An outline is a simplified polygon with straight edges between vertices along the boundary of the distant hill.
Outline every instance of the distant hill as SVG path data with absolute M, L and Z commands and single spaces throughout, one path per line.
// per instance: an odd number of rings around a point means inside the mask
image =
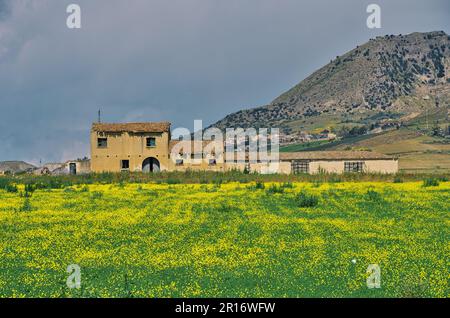
M 24 172 L 26 171 L 35 169 L 36 167 L 23 161 L 4 161 L 0 162 L 0 172 L 4 172 L 17 173 Z
M 389 35 L 372 39 L 368 42 L 335 59 L 265 106 L 240 111 L 229 115 L 211 126 L 223 129 L 233 127 L 281 127 L 287 132 L 304 130 L 308 131 L 332 126 L 337 127 L 347 124 L 368 124 L 376 122 L 380 117 L 411 119 L 429 109 L 448 105 L 450 100 L 450 37 L 443 31 L 424 33 L 414 33 L 407 35 Z

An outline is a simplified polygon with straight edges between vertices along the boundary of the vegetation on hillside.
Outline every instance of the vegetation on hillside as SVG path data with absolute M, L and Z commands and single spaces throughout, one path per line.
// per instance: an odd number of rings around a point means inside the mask
M 291 127 L 290 122 L 302 120 L 312 122 L 320 121 L 322 116 L 330 116 L 342 120 L 360 117 L 361 113 L 374 114 L 382 112 L 396 114 L 410 114 L 416 112 L 422 113 L 426 108 L 434 108 L 439 101 L 435 99 L 437 93 L 444 102 L 449 100 L 450 39 L 444 32 L 430 32 L 428 33 L 414 33 L 407 35 L 377 37 L 343 55 L 336 58 L 266 106 L 240 111 L 229 115 L 212 126 L 223 129 L 227 127 Z M 417 98 L 417 102 L 402 102 L 404 97 Z

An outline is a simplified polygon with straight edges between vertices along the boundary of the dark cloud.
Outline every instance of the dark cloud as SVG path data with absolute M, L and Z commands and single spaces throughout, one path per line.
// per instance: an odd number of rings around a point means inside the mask
M 353 0 L 330 1 L 266 0 L 128 0 L 18 0 L 10 1 L 0 0 L 0 143 L 0 160 L 15 159 L 34 161 L 55 161 L 89 155 L 88 137 L 90 124 L 96 119 L 97 111 L 101 107 L 105 121 L 136 121 L 171 120 L 175 126 L 192 127 L 194 119 L 203 119 L 206 125 L 233 111 L 267 103 L 334 57 L 377 35 L 438 30 L 449 31 L 449 0 L 422 1 L 400 0 L 369 1 Z M 382 6 L 383 29 L 374 31 L 365 28 L 366 6 L 374 1 Z M 82 9 L 82 30 L 69 30 L 66 26 L 66 6 L 71 3 L 78 3 Z
M 6 17 L 10 14 L 10 1 L 8 0 L 0 0 L 0 20 Z

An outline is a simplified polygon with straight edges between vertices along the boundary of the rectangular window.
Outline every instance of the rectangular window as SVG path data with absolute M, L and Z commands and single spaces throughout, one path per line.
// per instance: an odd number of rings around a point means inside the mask
M 130 166 L 129 164 L 129 160 L 121 160 L 121 170 L 129 170 Z
M 183 159 L 176 159 L 176 165 L 178 166 L 182 166 L 184 162 L 183 163 Z
M 209 165 L 212 166 L 216 165 L 217 164 L 216 159 L 209 159 Z
M 98 138 L 97 142 L 98 148 L 107 148 L 107 138 Z
M 152 137 L 148 137 L 147 139 L 146 137 L 146 147 L 156 147 L 156 138 Z
M 363 172 L 364 168 L 364 162 L 344 162 L 344 171 L 347 172 Z
M 305 174 L 309 173 L 309 162 L 307 161 L 293 161 L 291 165 L 292 171 L 295 174 L 305 173 Z

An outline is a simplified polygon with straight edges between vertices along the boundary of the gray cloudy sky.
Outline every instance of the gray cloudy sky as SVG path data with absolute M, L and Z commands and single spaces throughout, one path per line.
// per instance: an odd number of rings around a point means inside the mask
M 175 128 L 181 126 L 192 129 L 193 119 L 203 119 L 205 126 L 236 110 L 266 104 L 333 58 L 378 35 L 440 30 L 450 31 L 450 1 L 446 0 L 339 0 L 225 0 L 0 0 L 0 160 L 59 161 L 89 155 L 89 127 L 96 118 L 98 108 L 102 109 L 104 122 L 170 120 Z M 366 27 L 366 6 L 371 3 L 378 3 L 382 9 L 382 29 L 372 31 Z M 71 3 L 78 3 L 82 10 L 82 30 L 71 30 L 66 27 L 66 7 Z

